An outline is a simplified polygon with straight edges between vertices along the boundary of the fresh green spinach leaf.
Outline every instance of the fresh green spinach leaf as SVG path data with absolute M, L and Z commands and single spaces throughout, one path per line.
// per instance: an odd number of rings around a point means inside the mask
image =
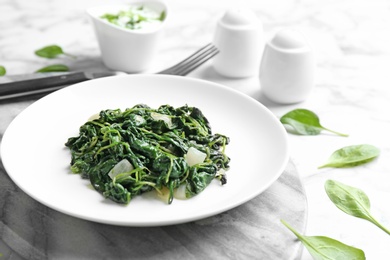
M 337 135 L 343 136 L 345 137 L 349 135 L 343 134 L 329 129 L 322 126 L 320 123 L 319 117 L 313 112 L 309 110 L 305 109 L 296 109 L 287 113 L 280 118 L 280 121 L 285 125 L 290 125 L 294 129 L 296 134 L 303 135 L 318 135 L 324 130 L 331 132 Z
M 57 45 L 50 45 L 48 46 L 47 46 L 35 51 L 35 54 L 38 56 L 45 58 L 52 59 L 57 57 L 60 55 L 65 55 L 74 58 L 76 57 L 70 54 L 66 53 L 65 53 L 61 47 Z
M 5 67 L 0 65 L 0 76 L 4 76 L 6 74 L 6 70 Z
M 36 73 L 55 72 L 64 72 L 69 71 L 69 69 L 66 65 L 60 64 L 53 64 L 55 65 L 50 65 L 42 68 L 36 71 Z
M 380 154 L 380 150 L 376 147 L 372 145 L 364 144 L 359 145 L 353 145 L 344 147 L 333 152 L 328 161 L 328 162 L 323 165 L 317 168 L 333 167 L 337 168 L 348 167 L 352 167 L 367 163 L 371 161 L 376 158 Z
M 386 228 L 382 225 L 371 215 L 370 210 L 370 201 L 367 195 L 361 190 L 357 188 L 349 186 L 337 181 L 333 180 L 327 180 L 325 184 L 325 189 L 328 196 L 333 203 L 341 210 L 346 213 L 355 217 L 361 218 L 369 221 L 377 226 L 388 234 L 390 235 L 390 230 Z
M 365 253 L 360 249 L 350 246 L 331 238 L 323 236 L 305 236 L 300 234 L 287 223 L 283 219 L 281 221 L 289 230 L 295 234 L 297 238 L 301 241 L 315 260 L 330 260 L 328 259 L 336 260 L 353 259 L 357 260 L 361 260 L 365 259 Z

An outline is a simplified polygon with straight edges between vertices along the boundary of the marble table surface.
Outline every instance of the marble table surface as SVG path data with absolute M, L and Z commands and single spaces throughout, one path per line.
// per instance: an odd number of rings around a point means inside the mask
M 291 150 L 289 167 L 276 184 L 276 189 L 283 177 L 296 175 L 297 187 L 302 183 L 307 202 L 307 223 L 302 222 L 298 230 L 310 236 L 327 236 L 363 250 L 367 259 L 390 259 L 390 253 L 387 249 L 390 242 L 390 236 L 369 222 L 347 215 L 336 208 L 327 197 L 323 186 L 326 180 L 333 179 L 364 190 L 371 200 L 371 212 L 386 227 L 390 228 L 390 167 L 387 159 L 390 152 L 390 143 L 388 135 L 390 128 L 390 93 L 388 71 L 390 60 L 390 2 L 383 0 L 304 1 L 278 0 L 209 1 L 203 0 L 193 1 L 165 0 L 171 8 L 171 18 L 165 29 L 164 38 L 152 67 L 147 72 L 158 71 L 179 60 L 206 43 L 212 40 L 217 19 L 230 7 L 245 5 L 252 9 L 263 23 L 266 41 L 279 28 L 294 28 L 303 32 L 311 43 L 316 56 L 315 85 L 311 94 L 304 102 L 290 105 L 279 105 L 268 100 L 262 93 L 258 75 L 248 78 L 234 79 L 221 76 L 214 71 L 210 62 L 187 76 L 217 82 L 238 90 L 254 98 L 263 104 L 278 117 L 295 108 L 306 108 L 316 112 L 324 126 L 345 133 L 350 137 L 341 137 L 325 132 L 317 136 L 300 136 L 289 134 L 288 139 Z M 77 56 L 77 60 L 63 58 L 60 62 L 66 64 L 73 70 L 84 70 L 91 71 L 105 69 L 93 31 L 84 11 L 89 6 L 107 3 L 103 0 L 53 1 L 0 0 L 0 64 L 8 69 L 6 77 L 0 77 L 0 81 L 6 81 L 21 74 L 27 74 L 54 62 L 34 56 L 35 49 L 52 44 L 58 44 L 68 52 Z M 49 208 L 33 211 L 18 211 L 24 208 L 38 207 L 33 200 L 25 196 L 13 197 L 15 208 L 6 203 L 7 195 L 15 192 L 16 187 L 4 181 L 2 176 L 1 217 L 1 253 L 9 259 L 29 258 L 34 259 L 44 256 L 62 258 L 51 251 L 41 251 L 51 238 L 48 229 L 56 219 L 62 223 L 55 232 L 64 233 L 64 238 L 79 227 L 70 225 L 71 220 L 86 229 L 93 228 L 83 221 L 53 212 Z M 353 168 L 331 169 L 318 169 L 334 150 L 349 145 L 370 143 L 381 149 L 381 155 L 371 163 Z M 1 102 L 0 107 L 0 138 L 13 118 L 38 97 L 12 102 Z M 107 241 L 106 246 L 114 248 L 117 241 L 106 238 L 112 230 L 104 225 L 98 233 L 100 241 Z M 284 247 L 297 249 L 300 244 L 289 231 L 281 231 L 291 244 L 279 247 L 278 252 L 283 252 Z M 228 214 L 238 215 L 259 201 L 256 199 Z M 251 259 L 248 255 L 236 253 L 237 255 L 218 255 L 226 259 Z M 23 225 L 17 229 L 18 218 L 12 219 L 13 214 L 24 217 L 32 226 Z M 168 238 L 172 233 L 162 228 L 148 231 Z M 196 256 L 191 253 L 206 245 L 196 245 L 181 256 Z M 81 247 L 74 252 L 81 252 L 82 241 L 97 237 L 76 237 Z M 143 244 L 139 251 L 145 253 L 144 257 L 153 258 Z M 301 259 L 312 259 L 307 250 L 303 249 Z M 184 232 L 189 227 L 176 227 L 175 232 Z M 15 231 L 23 240 L 12 240 Z M 270 259 L 287 259 L 285 255 L 274 256 Z M 55 241 L 63 244 L 66 250 L 70 241 Z M 227 215 L 214 216 L 228 222 Z M 272 193 L 273 186 L 261 196 Z M 128 1 L 113 0 L 109 2 L 124 3 Z M 271 241 L 277 249 L 279 241 Z M 205 220 L 202 224 L 213 225 Z M 128 234 L 137 232 L 131 229 Z M 49 223 L 45 227 L 44 219 Z M 299 213 L 306 210 L 304 206 Z M 193 226 L 200 223 L 189 223 Z
M 280 218 L 284 219 L 301 232 L 305 229 L 307 212 L 306 196 L 294 165 L 291 161 L 279 179 L 264 192 L 250 201 L 238 207 L 214 216 L 187 223 L 157 227 L 124 227 L 97 223 L 73 217 L 51 209 L 37 202 L 16 187 L 14 183 L 8 178 L 1 177 L 2 187 L 0 191 L 2 208 L 1 212 L 0 233 L 1 238 L 0 251 L 6 259 L 165 259 L 204 259 L 209 257 L 215 259 L 300 259 L 302 251 L 302 246 L 289 236 L 289 231 L 280 223 Z M 5 174 L 4 169 L 0 168 L 0 173 Z M 280 194 L 286 192 L 285 196 Z

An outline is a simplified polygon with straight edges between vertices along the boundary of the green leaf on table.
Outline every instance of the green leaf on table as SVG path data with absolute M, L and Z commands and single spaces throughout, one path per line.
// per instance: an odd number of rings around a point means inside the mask
M 280 118 L 280 121 L 285 125 L 289 125 L 295 130 L 296 134 L 303 135 L 318 135 L 324 130 L 331 132 L 337 135 L 343 136 L 345 137 L 349 135 L 343 134 L 323 127 L 320 123 L 319 117 L 313 112 L 309 110 L 305 109 L 296 109 L 287 113 Z
M 359 145 L 353 145 L 344 147 L 333 152 L 328 161 L 328 162 L 323 165 L 318 167 L 319 168 L 332 167 L 337 168 L 348 167 L 352 167 L 367 163 L 371 161 L 381 154 L 379 149 L 372 145 L 364 144 Z
M 334 180 L 327 180 L 325 183 L 325 189 L 328 196 L 333 203 L 341 210 L 346 213 L 355 217 L 361 218 L 369 221 L 377 226 L 390 235 L 390 230 L 381 225 L 370 213 L 370 201 L 367 195 L 361 190 L 357 188 L 346 185 Z
M 5 67 L 0 65 L 0 76 L 4 76 L 6 74 L 6 70 Z
M 53 64 L 55 65 L 50 65 L 42 68 L 36 71 L 36 73 L 55 72 L 64 72 L 69 71 L 69 69 L 66 65 L 60 64 Z
M 57 45 L 49 45 L 51 46 L 47 46 L 35 51 L 35 54 L 38 56 L 45 58 L 52 59 L 57 57 L 60 55 L 65 55 L 70 57 L 75 58 L 75 56 L 65 53 L 61 47 Z
M 305 236 L 300 234 L 287 223 L 283 219 L 281 221 L 289 230 L 295 234 L 297 238 L 301 241 L 313 258 L 317 260 L 327 260 L 331 259 L 336 260 L 353 259 L 358 260 L 362 259 L 366 259 L 364 252 L 360 249 L 350 246 L 331 238 L 324 236 Z

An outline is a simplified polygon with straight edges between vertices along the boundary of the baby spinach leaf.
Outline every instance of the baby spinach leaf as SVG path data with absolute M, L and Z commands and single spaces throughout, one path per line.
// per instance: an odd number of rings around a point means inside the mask
M 295 234 L 298 239 L 302 242 L 314 259 L 319 260 L 327 260 L 332 259 L 336 260 L 353 259 L 359 260 L 361 259 L 365 259 L 365 255 L 362 250 L 345 244 L 331 238 L 323 236 L 305 236 L 300 234 L 295 230 L 287 223 L 283 219 L 281 221 L 289 230 Z
M 318 135 L 324 130 L 331 132 L 337 135 L 343 136 L 345 137 L 349 135 L 343 134 L 323 127 L 320 123 L 319 117 L 313 112 L 309 110 L 305 109 L 296 109 L 287 113 L 280 118 L 280 121 L 285 125 L 289 125 L 295 130 L 296 134 L 303 135 Z
M 5 67 L 0 65 L 0 76 L 4 76 L 6 74 L 6 70 Z
M 364 144 L 359 145 L 355 145 L 344 147 L 335 151 L 329 158 L 327 163 L 317 168 L 333 167 L 337 168 L 346 167 L 352 167 L 367 163 L 371 161 L 381 154 L 379 149 L 372 145 Z
M 65 55 L 70 57 L 75 58 L 75 56 L 65 53 L 61 47 L 57 45 L 51 45 L 47 46 L 35 51 L 35 54 L 38 56 L 45 58 L 52 59 L 57 57 L 60 55 Z
M 42 68 L 36 71 L 36 73 L 53 72 L 64 72 L 69 71 L 69 69 L 66 65 L 58 64 L 53 64 L 55 65 L 50 65 Z
M 353 216 L 367 220 L 371 222 L 377 226 L 390 235 L 390 230 L 381 225 L 370 213 L 370 201 L 367 195 L 361 190 L 357 188 L 346 185 L 334 180 L 327 180 L 325 184 L 325 189 L 327 194 L 330 199 L 339 209 L 348 214 Z

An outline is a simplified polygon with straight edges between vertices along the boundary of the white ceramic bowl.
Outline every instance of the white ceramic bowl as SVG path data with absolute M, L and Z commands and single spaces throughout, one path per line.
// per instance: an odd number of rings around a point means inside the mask
M 111 69 L 131 73 L 143 71 L 149 67 L 158 49 L 158 45 L 162 30 L 166 21 L 168 13 L 167 6 L 164 2 L 156 0 L 150 0 L 148 1 L 140 1 L 128 4 L 114 5 L 105 5 L 93 7 L 86 10 L 92 21 L 102 56 L 103 61 L 106 66 Z M 152 29 L 144 30 L 132 30 L 120 27 L 111 23 L 106 20 L 101 18 L 101 16 L 108 13 L 113 14 L 117 13 L 122 10 L 128 10 L 130 6 L 134 6 L 142 5 L 158 12 L 165 11 L 165 20 L 159 25 Z

